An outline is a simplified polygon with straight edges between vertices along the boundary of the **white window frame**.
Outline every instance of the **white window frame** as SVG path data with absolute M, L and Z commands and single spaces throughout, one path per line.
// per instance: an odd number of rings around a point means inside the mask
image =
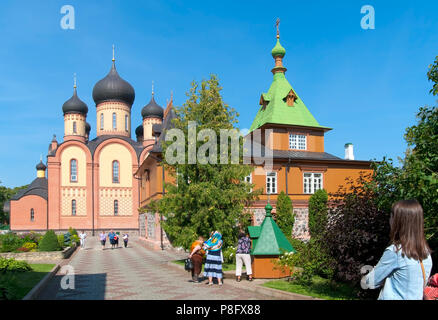
M 276 171 L 271 171 L 273 172 L 267 172 L 266 175 L 266 184 L 265 186 L 267 195 L 268 194 L 277 194 L 278 190 L 278 175 Z M 274 178 L 274 185 L 272 182 L 272 178 Z
M 78 182 L 78 161 L 75 159 L 71 159 L 70 162 L 70 182 Z M 74 167 L 73 164 L 73 160 L 74 162 Z
M 252 173 L 250 174 L 249 175 L 244 177 L 244 182 L 251 184 L 252 184 Z M 250 191 L 251 192 L 254 190 L 251 188 Z
M 304 172 L 303 175 L 303 193 L 306 194 L 314 194 L 316 191 L 324 188 L 324 184 L 323 173 L 321 172 Z
M 293 133 L 289 133 L 289 149 L 298 150 L 307 150 L 307 135 L 303 134 Z

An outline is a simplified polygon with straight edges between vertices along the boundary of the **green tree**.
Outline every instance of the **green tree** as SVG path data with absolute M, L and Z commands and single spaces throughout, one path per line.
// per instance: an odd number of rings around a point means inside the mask
M 309 216 L 308 220 L 309 230 L 311 237 L 316 237 L 321 235 L 325 230 L 327 222 L 327 215 L 328 209 L 327 205 L 328 199 L 328 194 L 324 189 L 320 189 L 315 192 L 309 199 Z
M 295 216 L 293 212 L 293 208 L 291 199 L 282 191 L 278 196 L 277 200 L 276 211 L 276 222 L 279 227 L 288 238 L 292 233 L 293 227 L 295 220 Z
M 429 66 L 429 70 L 427 74 L 429 81 L 431 81 L 433 82 L 433 86 L 431 90 L 429 91 L 434 95 L 438 95 L 438 55 L 435 59 L 434 64 L 433 64 Z
M 404 137 L 408 146 L 404 158 L 399 160 L 401 167 L 395 167 L 391 159 L 382 161 L 374 164 L 373 182 L 369 184 L 373 189 L 379 209 L 389 212 L 393 203 L 402 199 L 417 199 L 422 205 L 424 212 L 425 235 L 434 253 L 434 269 L 437 263 L 438 233 L 438 107 L 420 107 L 419 111 L 416 116 L 417 124 L 407 128 Z M 438 56 L 433 65 L 429 67 L 428 79 L 434 83 L 430 92 L 434 95 L 438 95 Z
M 184 146 L 183 163 L 173 163 L 169 161 L 167 151 L 173 155 L 177 153 L 171 148 L 173 141 L 165 142 L 163 146 L 163 160 L 165 169 L 175 179 L 176 183 L 165 185 L 166 193 L 162 199 L 153 202 L 145 211 L 153 210 L 161 212 L 165 218 L 163 222 L 163 228 L 173 245 L 188 248 L 193 240 L 199 235 L 208 236 L 211 231 L 217 230 L 222 233 L 225 246 L 234 245 L 240 228 L 244 228 L 250 224 L 250 213 L 245 210 L 261 191 L 251 191 L 254 185 L 244 182 L 244 177 L 251 173 L 253 167 L 242 164 L 243 144 L 243 139 L 239 136 L 238 140 L 239 162 L 235 164 L 221 164 L 220 157 L 226 154 L 221 152 L 219 138 L 221 129 L 233 130 L 237 121 L 238 114 L 223 101 L 220 93 L 222 89 L 216 76 L 212 75 L 209 80 L 203 80 L 200 85 L 194 81 L 190 90 L 187 94 L 188 98 L 185 104 L 175 110 L 177 117 L 173 121 L 173 127 L 184 134 Z M 217 137 L 205 137 L 199 141 L 190 134 L 194 128 L 198 134 L 202 129 L 211 129 Z M 189 152 L 194 146 L 198 156 L 195 163 L 191 162 Z M 226 153 L 229 163 L 231 160 L 231 151 L 233 140 Z M 208 163 L 201 162 L 199 158 L 200 153 L 204 155 L 209 159 Z M 211 146 L 207 150 L 200 147 L 207 145 Z

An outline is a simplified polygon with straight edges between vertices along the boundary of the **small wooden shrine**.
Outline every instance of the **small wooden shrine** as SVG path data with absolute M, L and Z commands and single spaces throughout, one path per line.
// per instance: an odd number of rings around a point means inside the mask
M 285 236 L 272 217 L 271 212 L 273 208 L 268 202 L 265 208 L 266 214 L 264 221 L 260 226 L 252 226 L 248 227 L 249 234 L 252 241 L 252 246 L 251 255 L 253 256 L 252 269 L 254 278 L 280 278 L 290 276 L 291 272 L 288 268 L 281 268 L 274 263 L 279 260 L 279 256 L 286 252 L 295 252 L 295 250 Z

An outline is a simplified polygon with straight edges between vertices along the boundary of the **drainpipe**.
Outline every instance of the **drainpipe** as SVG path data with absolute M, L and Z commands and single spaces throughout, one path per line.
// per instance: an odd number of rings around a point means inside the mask
M 92 163 L 91 161 L 92 167 L 92 236 L 96 235 L 95 234 L 94 229 L 94 214 L 95 216 L 94 207 L 94 199 L 95 195 L 94 184 L 94 153 L 92 156 Z
M 286 193 L 287 197 L 289 195 L 288 190 L 288 174 L 290 166 L 290 157 L 288 157 L 288 164 L 286 166 L 286 174 L 285 172 L 286 176 Z

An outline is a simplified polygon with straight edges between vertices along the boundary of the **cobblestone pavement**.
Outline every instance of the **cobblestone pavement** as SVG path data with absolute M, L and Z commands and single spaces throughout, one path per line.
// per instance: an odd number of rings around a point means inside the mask
M 203 300 L 207 299 L 216 300 L 265 300 L 274 298 L 261 293 L 249 291 L 230 284 L 235 279 L 225 279 L 223 286 L 214 285 L 209 287 L 203 283 L 197 284 L 190 282 L 190 274 L 177 266 L 173 266 L 169 261 L 184 258 L 186 254 L 179 254 L 173 251 L 157 251 L 147 248 L 141 240 L 131 240 L 127 248 L 110 249 L 109 244 L 103 251 L 97 237 L 87 239 L 86 249 L 78 249 L 68 264 L 74 268 L 75 275 L 74 280 L 75 289 L 61 289 L 61 280 L 65 272 L 60 273 L 62 269 L 51 280 L 37 299 L 52 300 L 121 300 L 125 299 L 134 300 Z

